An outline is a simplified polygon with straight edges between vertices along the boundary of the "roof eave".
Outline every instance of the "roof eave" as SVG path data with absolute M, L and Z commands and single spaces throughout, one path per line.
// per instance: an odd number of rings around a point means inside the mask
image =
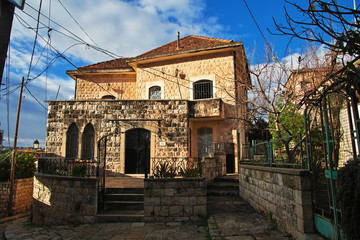
M 158 54 L 146 56 L 141 56 L 130 58 L 128 58 L 127 63 L 132 66 L 134 65 L 130 63 L 139 62 L 137 63 L 144 61 L 154 59 L 154 60 L 160 58 L 175 56 L 189 53 L 206 52 L 214 50 L 218 50 L 223 49 L 241 46 L 244 44 L 240 41 L 236 42 L 232 42 L 227 44 L 223 44 L 214 46 L 197 48 L 189 49 L 181 51 L 181 50 L 174 52 Z
M 92 75 L 111 74 L 131 74 L 135 73 L 134 69 L 130 67 L 131 68 L 115 69 L 93 69 L 75 70 L 67 70 L 66 73 L 67 74 L 71 77 L 76 80 L 77 75 L 78 76 L 87 75 Z

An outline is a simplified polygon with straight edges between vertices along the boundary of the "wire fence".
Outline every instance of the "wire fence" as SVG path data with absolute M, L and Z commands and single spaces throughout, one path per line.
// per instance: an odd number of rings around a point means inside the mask
M 252 144 L 242 144 L 242 150 L 243 154 L 240 163 L 253 165 L 274 167 L 293 168 L 302 168 L 307 169 L 308 164 L 306 155 L 306 144 L 300 135 L 296 136 L 291 136 L 279 139 L 274 139 L 267 141 L 263 142 L 259 142 L 253 141 Z

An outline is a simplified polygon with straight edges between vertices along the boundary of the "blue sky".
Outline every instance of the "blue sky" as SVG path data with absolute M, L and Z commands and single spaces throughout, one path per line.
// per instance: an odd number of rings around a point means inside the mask
M 18 146 L 32 146 L 33 140 L 38 139 L 41 147 L 45 147 L 46 127 L 46 105 L 45 100 L 54 100 L 59 89 L 58 99 L 74 99 L 74 80 L 65 74 L 65 70 L 72 70 L 76 67 L 107 60 L 111 60 L 115 56 L 122 57 L 132 57 L 176 39 L 176 34 L 179 30 L 182 37 L 193 34 L 198 35 L 242 41 L 248 54 L 255 49 L 260 55 L 264 53 L 265 41 L 250 14 L 243 0 L 129 0 L 125 1 L 117 0 L 43 0 L 40 18 L 39 31 L 29 79 L 27 86 L 31 92 L 41 104 L 30 95 L 28 91 L 24 91 L 20 119 Z M 40 0 L 27 0 L 23 11 L 16 9 L 11 36 L 10 59 L 10 68 L 4 69 L 3 84 L 8 84 L 1 87 L 0 112 L 0 129 L 5 130 L 3 146 L 12 146 L 15 126 L 16 113 L 19 91 L 15 89 L 20 85 L 21 77 L 27 77 L 35 37 L 36 21 Z M 280 22 L 284 22 L 284 0 L 246 0 L 248 5 L 263 34 L 274 48 L 276 55 L 280 59 L 290 54 L 284 50 L 289 41 L 288 37 L 271 35 L 266 29 L 276 30 L 272 18 L 276 18 Z M 306 46 L 306 42 L 295 40 L 289 46 L 294 54 Z M 9 122 L 7 118 L 7 101 L 9 101 Z M 106 49 L 111 54 L 106 54 L 98 49 Z M 9 86 L 10 93 L 8 99 L 6 86 Z M 291 14 L 298 14 L 295 10 L 291 10 Z M 58 56 L 60 52 L 67 60 Z M 49 64 L 48 70 L 44 71 Z

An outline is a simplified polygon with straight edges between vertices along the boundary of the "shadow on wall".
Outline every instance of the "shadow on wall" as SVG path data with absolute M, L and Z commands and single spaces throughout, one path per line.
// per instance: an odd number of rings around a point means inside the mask
M 34 178 L 34 184 L 32 220 L 33 224 L 50 225 L 78 224 L 83 223 L 93 223 L 97 212 L 97 191 L 98 187 L 96 178 L 86 178 L 48 175 L 37 173 Z

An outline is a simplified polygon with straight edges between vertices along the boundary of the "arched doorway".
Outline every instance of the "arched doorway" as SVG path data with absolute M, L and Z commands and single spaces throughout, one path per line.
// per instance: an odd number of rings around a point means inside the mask
M 149 172 L 150 166 L 150 135 L 151 137 L 150 131 L 145 129 L 137 128 L 130 130 L 126 131 L 125 136 L 125 174 L 144 174 Z

